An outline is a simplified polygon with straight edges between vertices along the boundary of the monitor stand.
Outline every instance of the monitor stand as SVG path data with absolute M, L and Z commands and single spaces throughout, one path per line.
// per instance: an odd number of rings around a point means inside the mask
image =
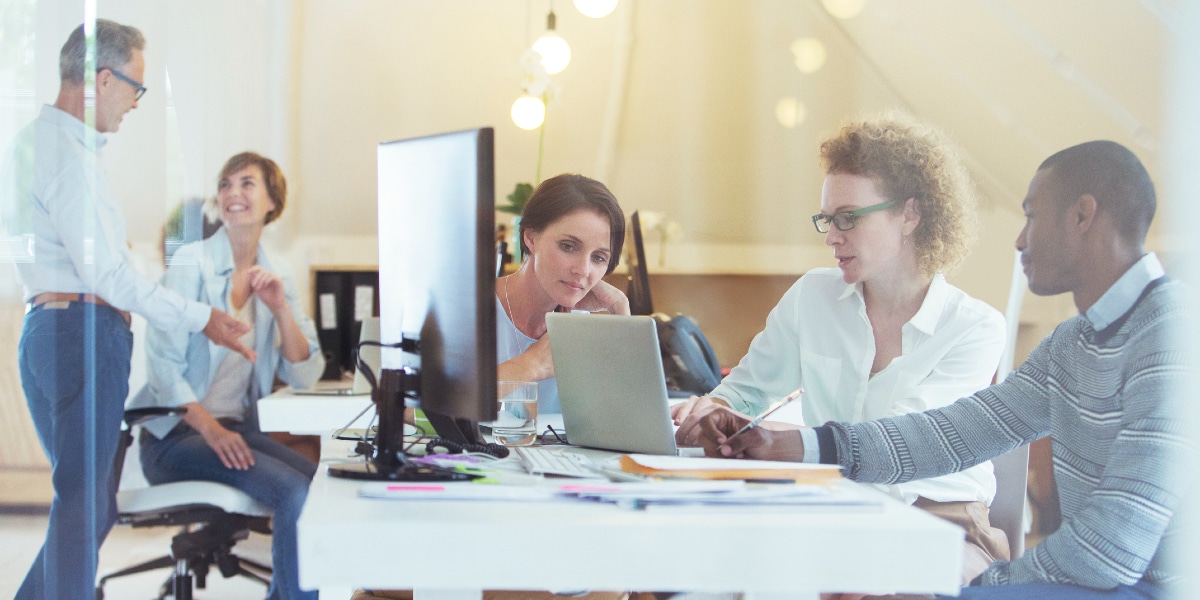
M 480 476 L 435 466 L 412 463 L 403 457 L 403 418 L 405 405 L 402 378 L 398 371 L 384 370 L 381 375 L 379 386 L 372 393 L 372 399 L 376 406 L 379 424 L 376 436 L 375 457 L 364 462 L 332 465 L 327 469 L 330 476 L 349 479 L 393 481 L 462 481 L 474 479 Z
M 478 423 L 467 419 L 456 418 L 441 414 L 424 411 L 425 416 L 437 435 L 442 439 L 461 444 L 478 444 L 483 445 L 487 443 L 479 430 Z

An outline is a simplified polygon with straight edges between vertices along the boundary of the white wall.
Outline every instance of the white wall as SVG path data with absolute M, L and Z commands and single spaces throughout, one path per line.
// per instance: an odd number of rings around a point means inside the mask
M 572 65 L 555 79 L 561 94 L 549 108 L 542 175 L 573 171 L 603 175 L 627 209 L 660 210 L 683 225 L 686 239 L 669 247 L 667 268 L 795 272 L 830 263 L 830 253 L 807 221 L 818 205 L 821 176 L 816 160 L 818 142 L 847 117 L 895 106 L 942 125 L 965 148 L 985 200 L 975 253 L 950 279 L 1002 309 L 1007 293 L 1012 240 L 1020 226 L 1019 201 L 1037 161 L 1055 149 L 1092 137 L 1110 137 L 1134 146 L 1156 173 L 1161 129 L 1158 105 L 1168 27 L 1147 5 L 1113 3 L 1098 7 L 1065 0 L 1046 10 L 1036 1 L 869 3 L 865 14 L 848 21 L 833 19 L 815 1 L 623 0 L 614 15 L 588 20 L 564 0 L 556 3 L 560 31 L 575 49 Z M 533 0 L 253 0 L 171 1 L 101 0 L 98 14 L 141 27 L 147 36 L 147 95 L 104 152 L 125 211 L 134 244 L 154 246 L 163 217 L 182 197 L 211 194 L 220 163 L 235 152 L 251 148 L 278 159 L 290 178 L 290 207 L 268 238 L 292 254 L 303 272 L 309 262 L 375 262 L 369 239 L 375 232 L 375 145 L 381 141 L 483 125 L 496 127 L 496 191 L 500 202 L 517 181 L 533 180 L 539 134 L 516 129 L 507 112 L 520 91 L 520 54 L 543 29 L 547 3 Z M 33 62 L 0 65 L 0 85 L 24 77 L 36 81 L 37 102 L 53 101 L 58 47 L 82 14 L 79 0 L 8 0 L 13 7 L 29 6 L 36 15 L 36 51 Z M 803 35 L 824 39 L 829 51 L 824 69 L 806 76 L 791 66 L 790 41 Z M 792 95 L 808 106 L 808 120 L 791 130 L 775 122 L 775 102 Z M 36 105 L 14 103 L 0 114 L 0 144 L 36 111 Z M 1105 33 L 1102 44 L 1079 30 Z

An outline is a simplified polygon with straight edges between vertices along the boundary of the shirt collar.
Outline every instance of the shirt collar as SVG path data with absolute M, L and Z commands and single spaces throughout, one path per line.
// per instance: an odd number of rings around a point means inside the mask
M 929 335 L 933 334 L 940 320 L 949 292 L 949 285 L 941 273 L 937 273 L 933 278 L 920 308 L 908 323 L 920 331 Z M 861 283 L 846 284 L 845 290 L 839 295 L 838 299 L 843 300 L 853 295 L 857 297 L 860 303 L 865 303 Z
M 212 262 L 214 274 L 227 277 L 231 275 L 234 269 L 234 264 L 230 242 L 224 226 L 218 228 L 216 232 L 205 241 L 205 252 Z
M 1102 331 L 1123 315 L 1131 308 L 1149 283 L 1165 275 L 1165 271 L 1154 252 L 1146 254 L 1124 273 L 1084 314 L 1095 331 Z
M 233 253 L 227 230 L 223 224 L 204 242 L 207 246 L 205 252 L 212 262 L 214 274 L 227 277 L 231 276 L 235 268 Z M 256 251 L 256 264 L 269 271 L 273 269 L 269 258 L 260 243 Z
M 90 127 L 72 115 L 52 105 L 44 105 L 39 117 L 64 131 L 85 147 L 89 146 L 89 139 L 97 151 L 107 143 L 107 136 Z
M 920 308 L 909 322 L 912 326 L 928 335 L 932 336 L 941 317 L 949 291 L 949 287 L 942 273 L 937 273 L 933 278 Z

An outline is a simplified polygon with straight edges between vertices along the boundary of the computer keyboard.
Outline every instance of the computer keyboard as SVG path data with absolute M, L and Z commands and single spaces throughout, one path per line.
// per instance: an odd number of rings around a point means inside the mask
M 542 447 L 515 447 L 515 451 L 519 461 L 527 472 L 534 475 L 546 475 L 583 478 L 604 478 L 589 458 L 579 454 L 564 452 L 560 449 L 554 449 Z

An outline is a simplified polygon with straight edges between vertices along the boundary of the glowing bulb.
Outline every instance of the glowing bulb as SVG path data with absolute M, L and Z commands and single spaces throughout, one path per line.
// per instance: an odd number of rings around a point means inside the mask
M 775 112 L 778 122 L 785 128 L 793 128 L 803 123 L 807 115 L 806 107 L 794 97 L 784 97 L 777 102 Z
M 541 57 L 543 66 L 549 74 L 556 74 L 562 72 L 570 62 L 571 52 L 568 42 L 552 30 L 545 33 L 534 42 L 533 48 Z
M 850 19 L 860 14 L 865 5 L 865 0 L 821 0 L 824 7 L 832 16 L 841 19 Z
M 824 45 L 820 40 L 813 38 L 801 38 L 794 41 L 791 46 L 791 50 L 795 58 L 795 63 L 800 72 L 807 74 L 815 73 L 824 65 L 826 58 L 826 50 Z
M 619 0 L 574 0 L 575 7 L 584 15 L 593 18 L 601 18 L 611 13 L 615 8 Z
M 547 31 L 535 41 L 532 47 L 541 57 L 543 66 L 549 74 L 556 74 L 564 70 L 571 60 L 571 51 L 569 45 L 556 31 L 556 14 L 551 10 L 547 17 Z
M 545 113 L 545 105 L 541 99 L 530 95 L 523 95 L 514 102 L 511 108 L 510 114 L 513 121 L 517 126 L 525 130 L 533 130 L 538 128 L 544 123 Z

